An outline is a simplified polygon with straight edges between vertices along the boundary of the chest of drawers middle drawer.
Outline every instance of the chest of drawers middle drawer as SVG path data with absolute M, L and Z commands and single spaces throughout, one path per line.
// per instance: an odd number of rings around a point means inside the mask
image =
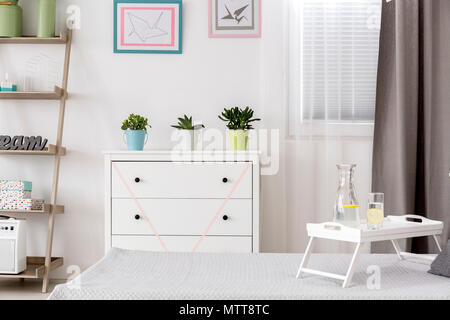
M 223 199 L 229 197 L 236 199 L 252 199 L 252 165 L 247 162 L 214 162 L 208 163 L 202 162 L 198 163 L 192 162 L 181 163 L 171 162 L 113 162 L 112 173 L 112 198 L 135 198 L 204 199 Z
M 132 199 L 112 199 L 112 235 L 154 235 L 155 231 L 160 235 L 202 235 L 207 231 L 207 235 L 236 236 L 252 236 L 252 200 L 246 199 L 231 199 L 224 204 L 224 199 L 138 199 L 139 205 Z

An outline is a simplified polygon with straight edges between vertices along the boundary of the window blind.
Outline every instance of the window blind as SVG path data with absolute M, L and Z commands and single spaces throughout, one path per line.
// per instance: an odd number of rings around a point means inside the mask
M 379 30 L 381 15 L 381 0 L 290 0 L 289 21 L 289 118 L 291 132 L 304 122 L 320 121 L 337 122 L 373 122 L 374 118 L 379 42 Z

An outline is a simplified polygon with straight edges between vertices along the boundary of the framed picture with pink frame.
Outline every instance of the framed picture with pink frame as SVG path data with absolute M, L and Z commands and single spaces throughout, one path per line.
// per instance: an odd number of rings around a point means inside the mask
M 182 54 L 182 0 L 114 0 L 114 53 L 163 53 Z
M 262 24 L 261 17 L 261 0 L 209 0 L 209 38 L 257 38 L 261 37 Z

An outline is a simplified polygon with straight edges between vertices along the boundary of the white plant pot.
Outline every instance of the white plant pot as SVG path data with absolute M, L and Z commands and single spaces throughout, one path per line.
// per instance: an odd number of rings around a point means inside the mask
M 202 139 L 203 135 L 203 130 L 179 130 L 181 131 L 182 139 L 182 145 L 183 145 L 182 149 L 188 151 L 202 151 L 203 147 L 203 143 Z

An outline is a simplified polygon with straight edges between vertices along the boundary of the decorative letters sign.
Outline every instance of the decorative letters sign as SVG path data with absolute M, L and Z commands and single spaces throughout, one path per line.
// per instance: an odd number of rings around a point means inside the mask
M 35 137 L 35 136 L 28 137 L 20 136 L 16 136 L 12 137 L 8 136 L 3 136 L 3 134 L 0 138 L 0 150 L 37 150 L 42 151 L 46 147 L 48 140 L 44 139 L 40 136 Z

